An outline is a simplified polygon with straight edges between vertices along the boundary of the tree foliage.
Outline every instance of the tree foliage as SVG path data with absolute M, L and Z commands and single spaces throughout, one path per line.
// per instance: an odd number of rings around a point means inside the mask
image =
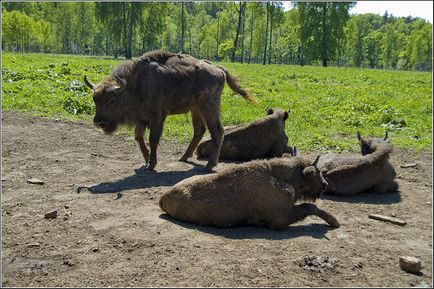
M 409 70 L 432 70 L 432 24 L 422 19 L 410 17 L 395 17 L 386 13 L 382 15 L 369 14 L 349 15 L 349 10 L 355 2 L 297 2 L 293 9 L 284 12 L 282 2 L 271 1 L 267 2 L 83 2 L 2 2 L 2 48 L 7 51 L 104 55 L 131 58 L 153 49 L 161 49 L 178 52 L 184 51 L 197 57 L 213 60 L 229 60 L 241 62 L 270 64 L 274 63 L 320 65 L 330 65 Z

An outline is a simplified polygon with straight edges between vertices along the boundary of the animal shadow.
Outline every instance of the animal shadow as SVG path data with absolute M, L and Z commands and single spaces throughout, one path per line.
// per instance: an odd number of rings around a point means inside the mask
M 355 195 L 349 196 L 344 196 L 329 194 L 324 194 L 319 198 L 338 202 L 355 203 L 363 203 L 376 205 L 385 204 L 392 204 L 401 202 L 401 196 L 400 191 L 396 191 L 398 192 L 388 193 L 364 192 Z
M 105 193 L 118 193 L 123 191 L 163 186 L 171 186 L 187 178 L 197 175 L 205 174 L 207 173 L 202 166 L 198 165 L 187 171 L 165 171 L 161 172 L 153 171 L 146 171 L 142 168 L 134 170 L 134 175 L 126 177 L 122 179 L 110 182 L 106 182 L 96 185 L 88 187 L 89 192 L 98 194 Z
M 326 224 L 322 224 L 292 225 L 288 226 L 288 228 L 283 230 L 273 230 L 259 227 L 247 226 L 228 228 L 222 228 L 207 226 L 203 226 L 189 223 L 172 218 L 168 214 L 164 213 L 159 216 L 160 218 L 171 222 L 182 227 L 193 230 L 197 230 L 208 234 L 220 236 L 230 239 L 256 239 L 279 240 L 290 239 L 305 236 L 309 236 L 318 239 L 325 238 L 325 234 L 330 230 L 336 229 Z

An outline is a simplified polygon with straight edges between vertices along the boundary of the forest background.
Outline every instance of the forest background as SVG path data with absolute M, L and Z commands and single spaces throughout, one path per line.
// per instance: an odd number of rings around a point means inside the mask
M 197 57 L 217 61 L 227 61 L 245 63 L 341 66 L 428 71 L 432 71 L 432 24 L 417 17 L 396 17 L 387 13 L 383 15 L 371 14 L 350 15 L 349 11 L 357 2 L 295 2 L 292 9 L 285 11 L 283 2 L 270 1 L 266 2 L 2 2 L 2 50 L 7 51 L 108 56 L 118 58 L 131 58 L 153 49 L 161 49 L 178 52 L 185 52 Z

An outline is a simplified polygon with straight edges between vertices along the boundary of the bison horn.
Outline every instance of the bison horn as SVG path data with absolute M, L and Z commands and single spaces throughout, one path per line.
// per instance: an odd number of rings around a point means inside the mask
M 320 155 L 318 155 L 314 161 L 311 166 L 317 167 L 318 162 L 320 158 Z
M 115 90 L 120 92 L 121 90 L 122 92 L 123 88 L 124 90 L 127 84 L 125 79 L 120 77 L 117 75 L 115 75 L 118 80 L 120 81 L 121 85 L 119 86 L 115 86 L 114 88 Z
M 357 131 L 357 136 L 359 141 L 361 141 L 361 136 L 359 131 Z
M 385 136 L 383 139 L 384 140 L 386 140 L 388 136 L 388 131 L 386 131 Z
M 93 84 L 89 82 L 86 75 L 84 77 L 84 81 L 87 86 L 91 89 L 93 90 L 94 86 Z

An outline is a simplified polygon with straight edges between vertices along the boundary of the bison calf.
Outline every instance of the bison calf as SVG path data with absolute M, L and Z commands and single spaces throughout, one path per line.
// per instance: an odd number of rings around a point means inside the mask
M 273 109 L 266 109 L 267 116 L 247 124 L 227 127 L 224 128 L 224 135 L 220 153 L 220 160 L 244 161 L 267 158 L 280 157 L 285 153 L 295 154 L 294 148 L 288 146 L 288 138 L 285 132 L 285 122 L 289 115 L 290 111 L 284 111 L 278 108 Z M 200 157 L 209 157 L 212 147 L 212 140 L 208 139 L 201 142 L 197 148 L 197 155 Z
M 294 204 L 298 201 L 315 201 L 327 185 L 316 165 L 319 157 L 313 163 L 301 157 L 293 158 L 277 158 L 269 160 L 257 160 L 223 170 L 215 174 L 195 176 L 181 181 L 164 193 L 159 202 L 161 209 L 174 218 L 201 225 L 208 225 L 220 227 L 230 227 L 244 225 L 249 225 L 274 229 L 284 229 L 290 224 L 303 219 L 310 215 L 315 215 L 321 218 L 334 227 L 339 227 L 338 221 L 330 214 L 320 209 L 315 205 L 310 203 Z
M 398 190 L 398 185 L 394 180 L 396 176 L 395 169 L 389 161 L 389 156 L 393 149 L 393 147 L 387 139 L 387 133 L 383 139 L 379 138 L 361 138 L 359 131 L 358 138 L 360 142 L 362 156 L 354 156 L 334 157 L 327 156 L 323 157 L 328 160 L 319 165 L 324 177 L 329 185 L 326 193 L 330 193 L 340 195 L 353 195 L 365 191 L 369 191 L 379 193 L 383 193 L 394 192 Z

